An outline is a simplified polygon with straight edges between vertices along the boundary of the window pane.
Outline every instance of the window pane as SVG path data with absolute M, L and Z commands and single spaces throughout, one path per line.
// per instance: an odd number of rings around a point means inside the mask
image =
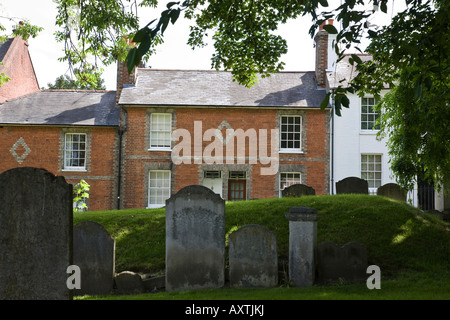
M 282 190 L 285 188 L 294 184 L 300 184 L 301 182 L 301 174 L 299 173 L 295 173 L 291 172 L 293 173 L 280 173 L 280 190 Z
M 369 188 L 377 188 L 381 186 L 382 174 L 381 155 L 367 154 L 361 154 L 361 178 L 366 180 L 368 182 Z
M 67 167 L 77 167 L 84 168 L 86 163 L 86 134 L 70 133 L 65 133 L 65 142 L 64 147 L 65 145 L 64 156 L 64 165 L 67 169 Z
M 301 149 L 301 116 L 282 116 L 280 122 L 280 145 L 281 149 Z
M 166 171 L 150 170 L 149 173 L 149 195 L 148 199 L 149 203 L 148 204 L 153 207 L 165 205 L 165 201 L 170 197 L 170 182 L 171 176 L 170 171 Z
M 379 129 L 379 125 L 375 123 L 377 122 L 376 121 L 379 117 L 379 112 L 375 111 L 374 106 L 379 102 L 374 98 L 362 98 L 361 103 L 361 129 L 365 130 L 370 129 Z
M 150 133 L 150 147 L 157 148 L 171 148 L 171 114 L 162 114 L 154 113 L 151 114 Z

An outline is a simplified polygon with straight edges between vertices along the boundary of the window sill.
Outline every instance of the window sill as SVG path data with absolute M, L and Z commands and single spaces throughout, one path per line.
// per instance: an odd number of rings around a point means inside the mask
M 295 154 L 304 154 L 304 151 L 303 150 L 295 149 L 282 149 L 284 150 L 279 150 L 279 152 L 277 153 L 284 154 L 290 154 L 288 153 Z
M 369 135 L 374 135 L 379 134 L 377 133 L 381 130 L 377 129 L 372 129 L 374 130 L 370 129 L 366 130 L 361 129 L 360 132 L 360 134 Z
M 156 205 L 156 204 L 154 205 L 150 205 L 145 208 L 148 209 L 154 209 L 161 208 L 165 207 L 165 204 Z
M 163 151 L 170 152 L 173 150 L 170 148 L 149 148 L 148 151 Z
M 60 171 L 65 172 L 87 172 L 89 171 L 85 168 L 80 169 L 78 168 L 64 168 Z

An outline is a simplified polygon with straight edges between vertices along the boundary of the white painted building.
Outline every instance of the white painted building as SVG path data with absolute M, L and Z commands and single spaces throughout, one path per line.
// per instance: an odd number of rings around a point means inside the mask
M 397 183 L 390 167 L 388 149 L 386 143 L 388 139 L 380 139 L 377 135 L 378 131 L 375 124 L 378 115 L 372 108 L 376 103 L 373 96 L 360 97 L 356 94 L 348 94 L 350 108 L 341 107 L 341 116 L 332 115 L 330 134 L 331 147 L 330 154 L 330 194 L 336 194 L 336 182 L 348 177 L 358 177 L 368 181 L 370 194 L 376 194 L 378 187 L 388 183 Z M 325 69 L 326 91 L 339 86 L 346 87 L 351 79 L 356 76 L 356 67 L 349 63 L 350 54 L 336 64 L 336 55 L 330 44 L 336 37 L 321 29 L 316 36 L 316 77 L 320 79 L 320 72 Z M 433 186 L 422 185 L 416 186 L 414 190 L 408 193 L 408 202 L 424 209 L 435 209 L 441 211 L 446 210 L 442 193 L 435 192 Z M 357 54 L 363 61 L 372 58 L 366 54 Z M 388 91 L 387 88 L 380 94 L 384 95 Z M 334 108 L 331 97 L 330 99 L 331 107 Z M 320 63 L 327 65 L 321 68 Z M 425 192 L 428 188 L 431 192 Z

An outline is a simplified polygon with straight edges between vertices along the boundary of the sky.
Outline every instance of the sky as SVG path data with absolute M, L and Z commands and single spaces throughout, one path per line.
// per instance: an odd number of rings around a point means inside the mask
M 64 56 L 64 44 L 56 42 L 54 32 L 58 29 L 55 25 L 55 18 L 57 13 L 56 4 L 51 0 L 0 0 L 0 23 L 7 28 L 7 34 L 11 31 L 13 26 L 21 20 L 28 20 L 33 24 L 44 28 L 35 39 L 29 39 L 29 50 L 40 88 L 47 88 L 49 83 L 54 83 L 57 77 L 69 72 L 67 62 L 59 62 L 58 59 Z M 164 36 L 164 43 L 158 46 L 156 54 L 152 55 L 146 65 L 156 69 L 186 69 L 211 70 L 211 57 L 213 53 L 212 43 L 206 47 L 193 50 L 186 44 L 188 38 L 190 21 L 181 17 L 174 25 L 169 25 Z M 285 24 L 280 26 L 277 32 L 286 39 L 288 46 L 288 53 L 281 58 L 285 63 L 284 71 L 309 71 L 314 70 L 315 58 L 314 44 L 308 32 L 312 23 L 310 17 L 306 16 L 298 19 L 289 21 Z M 116 65 L 106 66 L 103 76 L 107 90 L 115 90 L 116 82 Z M 150 21 L 159 17 L 160 13 L 164 8 L 157 8 L 146 12 L 139 10 L 140 15 L 141 27 Z M 374 22 L 380 25 L 388 23 L 392 13 L 386 14 L 380 13 Z M 168 1 L 160 1 L 163 7 Z

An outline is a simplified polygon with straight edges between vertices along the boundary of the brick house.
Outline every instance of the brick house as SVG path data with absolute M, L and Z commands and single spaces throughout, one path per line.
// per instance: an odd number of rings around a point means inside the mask
M 115 91 L 96 91 L 42 90 L 18 98 L 9 100 L 0 105 L 0 172 L 17 167 L 34 167 L 43 168 L 58 176 L 64 176 L 67 182 L 74 184 L 84 179 L 91 185 L 89 205 L 89 210 L 103 210 L 116 208 L 117 186 L 117 162 L 119 111 L 115 102 Z
M 169 196 L 186 186 L 194 184 L 206 185 L 227 200 L 236 200 L 279 197 L 283 188 L 295 183 L 302 183 L 313 187 L 317 194 L 329 194 L 330 138 L 330 110 L 319 110 L 326 91 L 317 85 L 315 72 L 282 72 L 260 80 L 249 90 L 234 82 L 230 72 L 222 71 L 137 69 L 129 76 L 122 63 L 118 63 L 117 91 L 32 90 L 16 97 L 8 97 L 0 105 L 0 172 L 16 167 L 29 166 L 44 168 L 57 175 L 63 175 L 70 184 L 84 179 L 91 185 L 90 210 L 104 210 L 122 208 L 147 208 L 163 206 Z
M 329 110 L 320 110 L 319 106 L 326 92 L 317 88 L 314 72 L 282 72 L 260 80 L 250 90 L 233 82 L 231 73 L 224 71 L 174 70 L 160 70 L 139 68 L 136 72 L 136 84 L 123 87 L 119 101 L 122 111 L 122 125 L 123 129 L 121 198 L 123 208 L 148 207 L 157 207 L 165 205 L 165 199 L 185 186 L 196 184 L 205 185 L 221 195 L 226 200 L 236 200 L 279 197 L 281 189 L 293 183 L 302 183 L 313 187 L 318 195 L 329 193 Z
M 38 83 L 28 49 L 28 42 L 23 40 L 19 35 L 18 37 L 10 38 L 0 44 L 0 73 L 3 73 L 11 79 L 0 87 L 0 103 L 4 102 L 5 100 L 21 96 L 30 93 L 38 91 L 39 87 Z

